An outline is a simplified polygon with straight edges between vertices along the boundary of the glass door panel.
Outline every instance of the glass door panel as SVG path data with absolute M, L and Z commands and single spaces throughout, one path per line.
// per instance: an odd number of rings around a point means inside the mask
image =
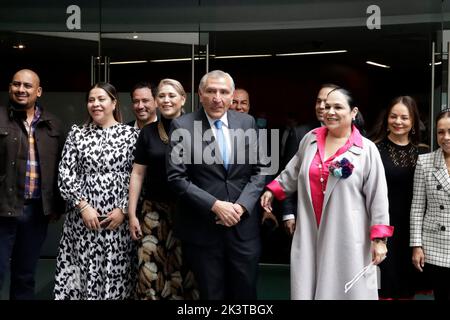
M 122 94 L 122 106 L 130 105 L 129 91 L 138 81 L 147 81 L 156 86 L 162 78 L 172 78 L 178 80 L 183 86 L 188 96 L 184 109 L 189 112 L 196 108 L 196 100 L 192 93 L 196 91 L 196 84 L 197 74 L 201 69 L 204 74 L 205 56 L 200 57 L 201 49 L 198 33 L 103 33 L 101 39 L 102 54 L 109 59 L 108 72 L 110 81 Z M 124 107 L 123 109 L 125 120 L 132 120 L 132 114 L 130 108 Z

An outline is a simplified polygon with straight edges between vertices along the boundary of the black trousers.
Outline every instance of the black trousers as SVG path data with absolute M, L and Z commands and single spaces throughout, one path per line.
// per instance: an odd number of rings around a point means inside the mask
M 430 279 L 434 295 L 435 301 L 450 301 L 450 268 L 442 267 L 430 264 L 426 264 L 424 269 L 428 274 L 429 279 Z
M 201 246 L 189 243 L 182 242 L 182 246 L 184 257 L 193 272 L 199 287 L 201 300 L 255 300 L 257 297 L 257 287 L 258 265 L 261 252 L 261 241 L 259 237 L 245 241 L 238 239 L 234 230 L 228 229 L 221 234 L 221 239 L 217 244 L 213 245 Z
M 6 271 L 10 270 L 10 300 L 27 300 L 34 299 L 35 281 L 35 273 L 40 255 L 40 251 L 47 234 L 48 220 L 43 214 L 42 205 L 40 200 L 34 200 L 24 204 L 23 213 L 20 217 L 0 217 L 0 290 L 3 286 Z

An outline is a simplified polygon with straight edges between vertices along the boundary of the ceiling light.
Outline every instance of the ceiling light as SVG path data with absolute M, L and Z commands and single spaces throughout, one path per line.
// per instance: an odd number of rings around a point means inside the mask
M 253 58 L 266 57 L 270 57 L 273 55 L 269 54 L 266 54 L 262 55 L 244 55 L 224 56 L 220 56 L 210 55 L 209 57 L 212 59 L 224 59 L 245 58 Z M 173 62 L 186 61 L 190 61 L 193 59 L 191 58 L 175 58 L 173 59 L 162 59 L 152 60 L 149 62 Z M 201 57 L 195 57 L 195 60 L 203 60 L 206 58 L 203 56 Z
M 162 59 L 150 60 L 150 62 L 157 62 L 155 63 L 162 62 L 174 62 L 185 61 L 189 61 L 193 58 L 174 58 L 172 59 Z M 195 58 L 195 60 L 199 60 L 199 58 Z M 206 58 L 202 58 L 200 59 L 204 59 Z
M 140 37 L 137 35 L 133 35 L 132 37 L 133 39 L 137 39 Z
M 215 59 L 226 59 L 243 58 L 255 58 L 266 57 L 270 57 L 273 55 L 269 54 L 262 54 L 258 55 L 242 55 L 224 56 L 216 56 Z
M 122 61 L 110 62 L 110 65 L 128 64 L 130 64 L 145 63 L 149 62 L 146 60 L 133 60 L 129 61 Z
M 164 59 L 160 59 L 150 60 L 150 62 L 157 62 L 155 63 L 164 62 L 175 62 L 186 61 L 190 61 L 193 59 L 189 57 L 185 57 L 187 58 L 178 58 Z M 204 53 L 203 55 L 200 51 L 201 55 L 200 57 L 196 56 L 194 60 L 204 60 L 205 58 Z M 213 58 L 215 58 L 215 56 L 216 55 L 212 54 L 208 57 Z
M 366 63 L 374 66 L 385 68 L 391 68 L 390 66 L 378 63 L 371 61 L 366 61 Z
M 434 65 L 441 65 L 442 63 L 442 61 L 438 61 L 440 62 L 435 62 Z M 432 64 L 433 63 L 429 63 L 430 67 Z
M 327 54 L 344 53 L 349 52 L 346 50 L 334 50 L 330 51 L 322 51 L 304 52 L 288 53 L 284 53 L 276 54 L 276 56 L 293 56 L 306 55 L 310 55 Z
M 21 44 L 17 44 L 19 45 L 14 45 L 13 48 L 16 49 L 20 49 L 20 50 L 25 48 L 25 45 Z

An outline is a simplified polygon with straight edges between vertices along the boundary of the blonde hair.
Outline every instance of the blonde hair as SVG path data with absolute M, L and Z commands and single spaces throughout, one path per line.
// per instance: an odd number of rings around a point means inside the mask
M 167 85 L 169 85 L 173 87 L 177 92 L 177 93 L 186 98 L 186 93 L 183 87 L 179 81 L 173 79 L 167 78 L 165 78 L 160 81 L 157 87 L 157 91 L 156 89 L 157 94 L 158 94 L 162 86 Z

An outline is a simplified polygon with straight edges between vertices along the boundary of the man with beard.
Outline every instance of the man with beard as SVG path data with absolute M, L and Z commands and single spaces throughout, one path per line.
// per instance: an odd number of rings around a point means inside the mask
M 41 247 L 46 237 L 48 221 L 59 216 L 64 210 L 64 204 L 59 194 L 57 182 L 58 165 L 64 141 L 63 131 L 60 122 L 37 102 L 42 93 L 39 76 L 32 70 L 24 69 L 15 73 L 9 86 L 9 106 L 0 106 L 0 291 L 2 287 L 6 272 L 10 269 L 10 299 L 34 299 L 35 273 L 40 254 Z
M 139 82 L 131 89 L 132 110 L 135 116 L 136 120 L 128 123 L 128 125 L 132 126 L 138 130 L 142 129 L 147 124 L 157 121 L 157 109 L 152 90 L 150 83 L 146 82 Z

